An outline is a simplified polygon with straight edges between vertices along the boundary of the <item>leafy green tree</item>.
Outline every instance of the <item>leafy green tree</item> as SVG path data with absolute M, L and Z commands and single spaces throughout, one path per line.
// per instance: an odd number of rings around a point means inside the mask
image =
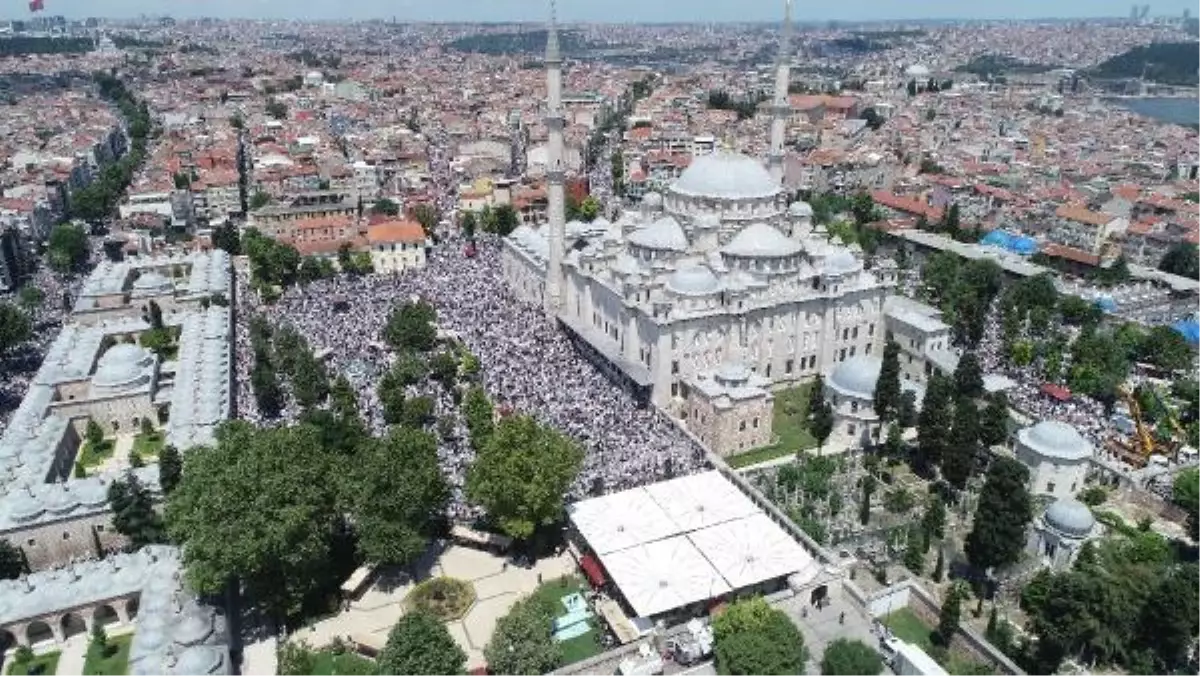
M 428 364 L 431 378 L 441 383 L 447 388 L 453 388 L 456 383 L 460 363 L 452 350 L 441 350 L 430 357 Z
M 960 398 L 955 405 L 953 422 L 949 434 L 947 447 L 941 458 L 940 468 L 943 477 L 956 488 L 962 490 L 975 471 L 979 449 L 979 440 L 980 436 L 978 410 L 973 400 L 968 398 Z
M 437 225 L 441 218 L 440 214 L 436 207 L 430 204 L 423 203 L 415 206 L 412 211 L 413 217 L 421 225 L 427 236 L 433 233 Z
M 1195 638 L 1200 628 L 1200 599 L 1197 594 L 1200 578 L 1196 564 L 1169 566 L 1146 596 L 1139 622 L 1138 643 L 1149 649 L 1155 656 L 1155 673 L 1176 673 L 1190 663 L 1190 653 L 1195 643 Z
M 329 388 L 329 377 L 324 363 L 307 351 L 298 354 L 291 380 L 296 401 L 304 408 L 314 407 L 324 401 L 328 394 Z
M 821 390 L 814 388 L 811 399 L 816 402 L 812 415 L 808 422 L 808 429 L 818 443 L 818 449 L 821 449 L 831 434 L 834 426 L 834 419 L 832 407 L 826 399 L 820 394 Z
M 477 226 L 477 219 L 474 212 L 470 211 L 465 211 L 461 218 L 459 226 L 463 236 L 469 239 L 474 239 Z
M 475 502 L 483 506 L 502 531 L 515 539 L 522 540 L 531 537 L 537 527 L 551 523 L 562 515 L 564 495 L 579 471 L 583 458 L 582 450 L 559 432 L 541 425 L 530 416 L 516 415 L 502 419 L 480 450 L 467 475 L 467 494 Z
M 717 671 L 721 674 L 802 674 L 808 658 L 803 635 L 783 611 L 771 607 L 760 596 L 734 601 L 713 620 L 714 649 Z
M 889 339 L 885 344 L 880 372 L 873 395 L 873 405 L 876 415 L 884 422 L 896 420 L 899 414 L 901 391 L 900 379 L 899 346 L 894 340 Z
M 371 213 L 376 214 L 380 214 L 390 216 L 398 216 L 400 213 L 400 206 L 395 202 L 387 198 L 383 198 L 375 202 L 372 206 Z
M 276 654 L 278 673 L 285 676 L 305 676 L 316 673 L 316 662 L 317 656 L 304 641 L 291 641 L 283 640 L 278 642 Z
M 982 572 L 1013 564 L 1019 560 L 1025 541 L 1026 529 L 1033 515 L 1032 500 L 1027 488 L 1029 471 L 1021 462 L 1000 456 L 993 461 L 980 494 L 973 522 L 973 528 L 967 537 L 964 547 L 968 560 L 975 569 Z
M 940 546 L 938 550 L 934 569 L 931 576 L 934 581 L 939 583 L 943 580 L 944 570 L 944 552 Z
M 383 334 L 384 340 L 394 349 L 399 352 L 413 351 L 426 352 L 432 348 L 436 339 L 436 311 L 424 301 L 406 303 L 390 312 Z
M 959 397 L 966 397 L 975 398 L 981 396 L 984 392 L 984 387 L 981 368 L 974 351 L 966 351 L 960 358 L 954 374 L 956 392 Z
M 0 357 L 15 347 L 30 339 L 32 335 L 32 328 L 27 314 L 8 303 L 0 302 Z
M 11 544 L 8 540 L 0 540 L 0 579 L 17 579 L 26 572 L 25 560 L 20 549 Z
M 161 450 L 158 457 L 159 483 L 164 495 L 169 495 L 180 482 L 182 475 L 182 459 L 178 450 L 172 445 L 166 445 Z
M 494 417 L 493 406 L 484 389 L 479 386 L 473 386 L 467 392 L 463 400 L 462 409 L 465 424 L 469 432 L 472 446 L 476 449 L 482 448 L 487 442 L 494 430 Z
M 103 442 L 104 438 L 103 430 L 95 420 L 89 419 L 86 426 L 85 439 L 89 445 L 94 448 L 99 446 Z
M 958 629 L 961 616 L 962 602 L 968 593 L 963 583 L 955 583 L 949 589 L 942 603 L 939 614 L 939 622 L 936 631 L 940 645 L 949 646 Z
M 31 313 L 38 309 L 44 301 L 45 295 L 43 291 L 37 287 L 28 284 L 22 287 L 18 293 L 18 303 L 25 312 Z
M 341 522 L 332 456 L 323 449 L 319 431 L 308 425 L 260 429 L 242 421 L 232 421 L 218 428 L 215 447 L 196 447 L 188 452 L 186 478 L 167 499 L 166 522 L 173 540 L 182 544 L 184 565 L 191 587 L 201 594 L 219 594 L 230 579 L 240 579 L 247 596 L 279 620 L 298 613 L 304 598 L 327 583 L 333 535 Z
M 108 498 L 113 514 L 113 526 L 120 533 L 129 538 L 133 547 L 138 548 L 150 544 L 163 543 L 166 539 L 162 519 L 154 509 L 153 497 L 148 489 L 142 485 L 134 473 L 130 470 L 123 478 L 113 481 L 108 487 Z
M 939 540 L 945 536 L 946 512 L 946 504 L 939 493 L 934 492 L 930 494 L 921 522 L 921 526 L 923 534 L 923 543 L 926 549 L 935 538 Z
M 1195 243 L 1182 242 L 1173 246 L 1163 257 L 1158 267 L 1159 270 L 1190 279 L 1200 278 L 1200 251 Z
M 402 426 L 414 429 L 421 429 L 434 422 L 434 412 L 435 408 L 434 401 L 428 396 L 417 396 L 405 400 L 401 417 L 398 423 Z
M 869 523 L 870 518 L 871 500 L 876 484 L 876 479 L 872 474 L 868 473 L 861 478 L 861 493 L 859 513 L 859 519 L 861 524 L 865 526 Z
M 897 417 L 896 421 L 901 429 L 911 428 L 917 424 L 918 420 L 916 400 L 916 395 L 914 391 L 910 390 L 904 390 L 901 394 Z
M 875 217 L 875 204 L 869 193 L 862 191 L 855 194 L 851 201 L 850 210 L 854 216 L 855 223 L 860 226 L 873 221 Z
M 390 631 L 387 642 L 378 659 L 379 673 L 390 674 L 438 675 L 447 674 L 460 674 L 464 672 L 467 657 L 441 621 L 427 612 L 413 611 L 403 615 Z
M 519 224 L 519 218 L 517 212 L 511 204 L 503 204 L 495 208 L 494 212 L 494 232 L 501 236 L 508 236 Z
M 89 253 L 87 233 L 80 227 L 66 222 L 55 226 L 51 231 L 48 240 L 46 254 L 49 265 L 54 269 L 60 272 L 67 273 L 79 271 L 87 261 Z
M 281 120 L 286 118 L 288 114 L 288 106 L 284 103 L 273 98 L 272 98 L 267 101 L 265 108 L 265 111 L 267 115 L 276 120 Z
M 863 642 L 855 639 L 838 638 L 827 645 L 821 660 L 821 673 L 825 676 L 873 676 L 879 674 L 883 669 L 883 662 L 878 652 Z
M 483 652 L 490 671 L 497 674 L 514 675 L 549 673 L 561 665 L 563 654 L 561 644 L 554 640 L 552 633 L 553 620 L 559 611 L 538 596 L 531 596 L 518 601 L 510 610 L 508 614 L 498 620 L 492 635 Z
M 358 537 L 358 545 L 364 559 L 372 563 L 406 565 L 422 555 L 429 543 L 450 493 L 439 467 L 436 440 L 427 432 L 396 426 L 385 439 L 369 438 L 362 443 L 349 472 L 349 481 L 343 485 L 344 498 L 350 508 Z
M 1186 370 L 1192 365 L 1195 359 L 1195 354 L 1182 335 L 1170 327 L 1161 325 L 1150 328 L 1140 343 L 1138 350 L 1140 360 L 1153 364 L 1167 370 L 1174 371 Z
M 404 385 L 396 372 L 395 367 L 384 374 L 377 387 L 378 394 L 385 422 L 390 425 L 400 424 L 404 416 L 405 394 Z
M 908 529 L 908 537 L 903 558 L 904 566 L 918 576 L 922 575 L 924 571 L 926 547 L 924 545 L 924 536 L 920 525 L 916 523 L 911 523 Z
M 1173 483 L 1172 498 L 1174 503 L 1182 508 L 1187 512 L 1188 520 L 1188 532 L 1193 540 L 1200 539 L 1200 470 L 1194 467 L 1183 470 L 1177 474 Z
M 979 433 L 980 441 L 988 447 L 1001 444 L 1008 438 L 1008 423 L 1009 417 L 1007 396 L 1002 392 L 995 392 L 987 397 L 987 404 L 980 416 Z
M 595 220 L 599 214 L 600 206 L 598 201 L 590 195 L 579 203 L 578 216 L 581 221 L 589 223 Z
M 918 469 L 925 470 L 940 463 L 948 448 L 950 427 L 953 415 L 952 404 L 953 383 L 946 377 L 936 373 L 929 378 L 926 392 L 918 419 L 918 439 L 916 464 Z

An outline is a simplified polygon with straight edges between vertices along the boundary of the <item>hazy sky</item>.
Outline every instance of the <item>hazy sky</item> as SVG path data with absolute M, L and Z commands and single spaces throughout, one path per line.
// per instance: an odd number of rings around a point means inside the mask
M 93 16 L 131 17 L 143 14 L 168 14 L 178 18 L 204 16 L 253 18 L 349 19 L 390 18 L 419 21 L 540 21 L 547 13 L 548 0 L 45 0 L 46 14 L 61 14 L 74 18 Z M 1113 0 L 1002 0 L 998 1 L 930 0 L 847 0 L 827 1 L 798 0 L 796 12 L 797 20 L 873 20 L 939 18 L 1019 18 L 1129 16 L 1130 3 Z M 559 0 L 559 13 L 564 21 L 762 21 L 778 19 L 782 13 L 783 0 Z M 1151 15 L 1180 15 L 1187 7 L 1195 11 L 1196 0 L 1160 0 L 1151 4 Z M 0 15 L 16 19 L 29 14 L 24 10 L 27 0 L 0 0 L 9 6 L 0 11 Z

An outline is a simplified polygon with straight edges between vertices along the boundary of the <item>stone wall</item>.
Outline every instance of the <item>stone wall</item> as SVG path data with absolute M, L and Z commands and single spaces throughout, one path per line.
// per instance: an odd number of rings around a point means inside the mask
M 97 538 L 103 551 L 114 551 L 124 547 L 128 541 L 113 528 L 111 521 L 111 511 L 106 507 L 91 514 L 45 523 L 40 523 L 32 527 L 7 531 L 0 536 L 23 552 L 31 570 L 36 571 L 62 564 L 73 559 L 94 558 L 100 555 L 96 550 Z

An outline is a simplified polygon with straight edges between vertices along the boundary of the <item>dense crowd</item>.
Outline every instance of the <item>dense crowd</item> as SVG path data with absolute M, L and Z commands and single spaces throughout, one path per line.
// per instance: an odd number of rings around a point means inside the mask
M 239 294 L 241 310 L 237 334 L 239 381 L 238 408 L 240 417 L 258 420 L 249 384 L 250 352 L 246 310 L 263 311 L 273 324 L 290 324 L 306 337 L 313 351 L 326 354 L 334 372 L 346 375 L 356 391 L 363 418 L 376 434 L 386 429 L 376 388 L 392 357 L 379 341 L 388 316 L 394 306 L 418 297 L 436 307 L 439 330 L 454 332 L 481 361 L 483 384 L 499 409 L 530 414 L 580 442 L 586 451 L 584 466 L 572 490 L 573 497 L 609 492 L 699 470 L 704 463 L 703 451 L 654 408 L 638 408 L 632 397 L 612 383 L 577 351 L 564 333 L 537 308 L 521 304 L 505 291 L 500 272 L 498 240 L 482 241 L 474 258 L 462 255 L 462 242 L 447 241 L 432 251 L 426 269 L 393 276 L 336 277 L 289 289 L 275 305 L 259 308 L 250 292 Z M 459 424 L 459 432 L 439 441 L 441 461 L 455 493 L 450 514 L 459 519 L 475 515 L 461 491 L 473 454 Z M 455 414 L 454 402 L 439 386 L 427 382 L 410 393 L 434 397 L 436 417 Z M 298 411 L 290 405 L 281 418 L 294 421 Z

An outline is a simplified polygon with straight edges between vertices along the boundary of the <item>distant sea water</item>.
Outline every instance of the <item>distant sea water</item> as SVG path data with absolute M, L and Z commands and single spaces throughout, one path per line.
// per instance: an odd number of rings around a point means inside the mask
M 1110 102 L 1137 114 L 1167 123 L 1191 126 L 1200 124 L 1200 101 L 1195 98 L 1112 98 Z

